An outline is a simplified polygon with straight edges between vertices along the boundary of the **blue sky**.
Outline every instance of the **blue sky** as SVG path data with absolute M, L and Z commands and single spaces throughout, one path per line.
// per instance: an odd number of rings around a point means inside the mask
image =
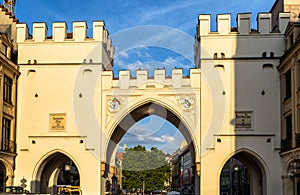
M 226 0 L 228 1 L 220 0 L 164 0 L 92 0 L 87 1 L 81 0 L 21 0 L 17 0 L 17 18 L 22 22 L 26 22 L 30 24 L 33 22 L 46 22 L 50 26 L 52 21 L 65 21 L 70 25 L 72 21 L 87 21 L 90 25 L 92 20 L 104 20 L 111 34 L 115 33 L 123 29 L 129 28 L 142 25 L 161 25 L 176 28 L 193 35 L 195 34 L 195 26 L 197 22 L 197 17 L 199 13 L 208 14 L 212 14 L 213 18 L 218 13 L 232 13 L 232 18 L 234 23 L 236 17 L 236 13 L 252 12 L 253 22 L 255 22 L 257 12 L 268 12 L 271 8 L 275 0 Z
M 252 28 L 256 28 L 256 16 L 258 12 L 268 12 L 271 8 L 275 0 L 189 0 L 102 0 L 50 0 L 17 0 L 17 17 L 20 22 L 26 22 L 31 30 L 32 22 L 46 22 L 50 30 L 53 21 L 65 21 L 69 27 L 68 31 L 71 31 L 72 21 L 87 21 L 89 28 L 88 33 L 91 37 L 92 23 L 93 20 L 104 20 L 111 37 L 127 29 L 150 25 L 163 26 L 176 29 L 185 33 L 193 39 L 197 22 L 198 14 L 211 14 L 212 20 L 212 30 L 215 30 L 215 22 L 216 14 L 227 13 L 232 13 L 232 26 L 236 26 L 236 13 L 252 12 Z M 141 45 L 140 47 L 132 48 L 118 54 L 115 59 L 114 73 L 117 76 L 119 69 L 154 69 L 160 67 L 166 67 L 168 75 L 173 67 L 179 67 L 184 69 L 184 74 L 188 74 L 188 69 L 194 66 L 192 61 L 186 58 L 179 53 L 171 49 L 161 47 L 146 45 Z M 180 143 L 183 138 L 173 125 L 161 118 L 153 116 L 144 119 L 132 127 L 124 137 L 120 145 L 120 150 L 125 142 L 129 148 L 138 144 L 149 146 L 147 147 L 155 146 L 160 148 L 167 152 L 171 153 L 178 148 Z M 192 51 L 193 44 L 187 49 Z M 113 38 L 113 43 L 116 48 L 119 47 L 115 43 Z

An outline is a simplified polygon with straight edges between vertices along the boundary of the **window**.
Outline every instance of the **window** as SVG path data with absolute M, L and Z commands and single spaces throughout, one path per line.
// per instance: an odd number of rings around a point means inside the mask
M 218 57 L 217 53 L 214 53 L 214 59 L 217 59 Z
M 273 64 L 263 64 L 262 69 L 263 72 L 273 72 L 274 68 L 273 69 Z
M 221 59 L 225 59 L 225 54 L 223 53 L 221 53 Z
M 2 120 L 2 148 L 0 148 L 4 151 L 9 151 L 10 143 L 10 137 L 11 125 L 11 121 L 8 119 L 3 117 Z
M 214 65 L 214 68 L 216 68 L 220 70 L 224 71 L 225 69 L 224 65 L 220 64 L 216 64 L 218 65 Z
M 11 78 L 10 78 L 5 75 L 4 78 L 4 83 L 3 96 L 3 100 L 6 102 L 11 103 L 12 101 L 12 86 L 13 82 Z
M 297 74 L 296 75 L 297 83 L 298 91 L 300 91 L 300 60 L 299 60 L 296 65 Z
M 290 47 L 293 45 L 294 41 L 294 34 L 292 33 L 289 37 Z
M 298 127 L 295 128 L 295 132 L 296 134 L 300 134 L 300 107 L 298 107 L 297 112 L 298 110 L 297 117 L 296 121 L 297 120 L 296 122 L 298 126 Z
M 291 114 L 286 117 L 285 118 L 285 122 L 286 138 L 287 140 L 291 140 L 292 138 L 292 116 Z
M 285 100 L 289 99 L 290 98 L 292 93 L 291 80 L 291 72 L 289 69 L 289 72 L 288 70 L 286 74 L 285 72 Z
M 6 44 L 2 43 L 1 51 L 6 57 L 7 55 L 7 50 L 8 48 Z

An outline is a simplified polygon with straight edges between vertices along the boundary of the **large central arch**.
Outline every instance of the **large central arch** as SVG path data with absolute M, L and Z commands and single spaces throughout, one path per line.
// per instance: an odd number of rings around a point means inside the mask
M 156 115 L 163 118 L 173 124 L 182 134 L 190 146 L 190 150 L 192 158 L 192 162 L 195 163 L 195 146 L 191 135 L 189 130 L 180 117 L 169 109 L 157 102 L 153 101 L 148 101 L 134 109 L 125 116 L 118 124 L 113 131 L 110 137 L 110 140 L 107 147 L 106 154 L 106 164 L 104 173 L 103 177 L 107 177 L 109 172 L 110 162 L 113 153 L 118 144 L 129 128 L 137 122 L 142 119 L 148 116 L 152 115 Z
M 111 158 L 111 156 L 117 145 L 130 127 L 140 120 L 148 116 L 152 115 L 156 115 L 163 118 L 167 120 L 175 126 L 182 134 L 188 143 L 191 143 L 192 147 L 193 155 L 193 160 L 195 160 L 195 149 L 191 134 L 190 133 L 183 121 L 174 113 L 164 106 L 158 103 L 153 101 L 148 101 L 150 102 L 145 103 L 138 107 L 133 110 L 124 117 L 116 127 L 110 137 L 110 141 L 107 148 L 106 153 L 106 163 L 108 166 Z

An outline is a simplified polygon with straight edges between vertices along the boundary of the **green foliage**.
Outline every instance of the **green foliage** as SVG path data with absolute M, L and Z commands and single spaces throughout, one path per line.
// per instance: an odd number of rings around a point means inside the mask
M 160 150 L 154 147 L 153 147 L 148 152 L 145 147 L 139 145 L 132 148 L 126 149 L 126 150 L 123 156 L 123 186 L 128 190 L 136 191 L 143 188 L 143 182 L 144 180 L 145 191 L 152 191 L 156 189 L 166 189 L 165 181 L 168 181 L 171 173 L 169 164 L 165 160 L 165 154 Z

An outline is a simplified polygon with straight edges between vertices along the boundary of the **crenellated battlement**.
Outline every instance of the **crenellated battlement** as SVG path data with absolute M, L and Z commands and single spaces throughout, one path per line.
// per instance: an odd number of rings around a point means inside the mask
M 92 63 L 104 64 L 107 69 L 111 69 L 114 55 L 114 48 L 108 32 L 105 27 L 105 23 L 102 21 L 93 21 L 92 37 L 87 37 L 87 31 L 88 27 L 86 21 L 77 21 L 72 23 L 72 31 L 69 33 L 67 25 L 65 22 L 52 22 L 52 34 L 48 36 L 48 27 L 46 23 L 40 22 L 33 23 L 32 28 L 32 35 L 30 35 L 28 27 L 26 23 L 20 23 L 16 25 L 17 33 L 17 41 L 19 50 L 23 53 L 18 58 L 20 64 L 32 64 L 29 62 L 34 62 L 34 64 L 49 64 L 66 63 L 70 64 L 74 63 L 77 64 L 89 62 Z
M 72 41 L 77 42 L 83 42 L 89 40 L 91 40 L 108 43 L 110 45 L 111 43 L 108 32 L 105 28 L 105 23 L 102 21 L 93 21 L 93 34 L 92 38 L 87 37 L 87 23 L 84 21 L 77 21 L 72 23 L 72 33 L 67 33 L 68 28 L 66 22 L 52 22 L 52 36 L 48 37 L 47 36 L 48 29 L 47 24 L 43 22 L 33 23 L 32 28 L 33 26 L 32 36 L 33 37 L 29 36 L 29 32 L 27 24 L 23 23 L 17 24 L 17 43 L 21 43 L 26 41 L 41 42 L 52 40 L 54 42 L 64 42 L 64 41 L 68 42 Z M 70 37 L 67 35 L 69 34 L 73 35 Z
M 189 87 L 198 88 L 200 87 L 200 69 L 190 69 L 190 77 L 183 76 L 182 69 L 172 69 L 172 76 L 166 76 L 166 69 L 155 69 L 153 78 L 148 76 L 148 70 L 136 70 L 136 77 L 132 78 L 131 75 L 130 70 L 123 70 L 119 71 L 119 78 L 113 79 L 113 71 L 104 71 L 102 74 L 102 86 L 104 90 L 109 90 L 113 88 L 127 89 L 135 87 L 142 89 L 149 88 L 162 88 L 166 87 L 179 88 Z
M 217 32 L 212 32 L 210 27 L 211 21 L 211 14 L 199 14 L 198 19 L 197 32 L 198 36 L 209 35 L 211 34 L 228 35 L 233 33 L 243 35 L 252 34 L 253 32 L 251 29 L 251 13 L 241 13 L 237 15 L 237 27 L 235 32 L 231 26 L 231 14 L 217 14 Z M 254 31 L 257 34 L 263 34 L 261 35 L 269 34 L 273 32 L 272 25 L 272 20 L 271 22 L 272 17 L 271 13 L 259 13 L 257 16 L 257 23 L 258 29 Z M 289 13 L 279 13 L 278 18 L 278 30 L 275 31 L 283 34 L 286 27 L 289 21 L 290 16 Z

